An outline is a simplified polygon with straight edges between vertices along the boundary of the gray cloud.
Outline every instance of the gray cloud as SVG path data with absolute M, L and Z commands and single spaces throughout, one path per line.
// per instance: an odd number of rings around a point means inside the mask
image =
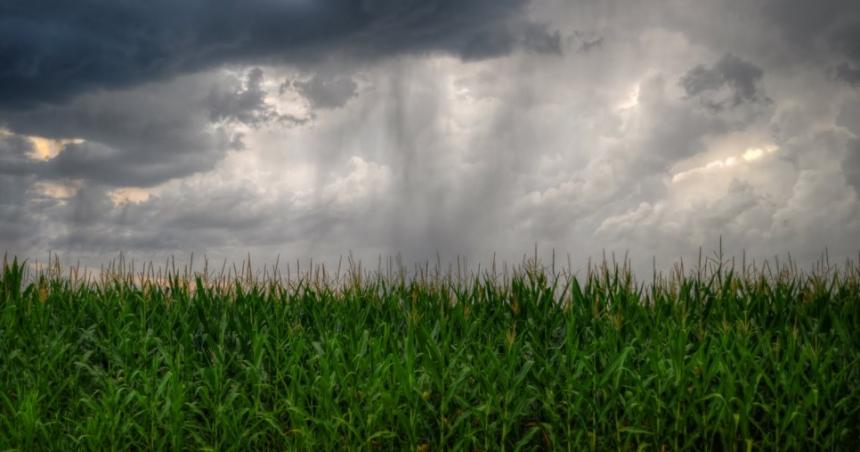
M 34 196 L 33 185 L 39 178 L 31 172 L 29 164 L 31 160 L 28 156 L 32 151 L 32 143 L 24 138 L 13 135 L 0 135 L 0 249 L 23 253 L 44 240 L 43 230 L 38 212 L 57 204 L 52 200 L 47 200 L 38 196 Z
M 46 162 L 33 163 L 34 171 L 46 178 L 78 178 L 114 186 L 133 186 L 144 187 L 151 186 L 170 179 L 213 168 L 219 151 L 223 152 L 231 146 L 224 136 L 221 143 L 211 153 L 209 149 L 201 149 L 196 152 L 192 149 L 180 149 L 166 150 L 162 156 L 152 148 L 115 148 L 97 143 L 67 144 L 57 157 Z
M 50 248 L 81 254 L 129 251 L 150 257 L 192 251 L 227 257 L 336 256 L 351 249 L 361 257 L 402 252 L 406 261 L 460 255 L 516 259 L 537 241 L 542 250 L 572 251 L 575 259 L 609 250 L 660 263 L 715 246 L 721 235 L 730 249 L 768 257 L 788 251 L 807 262 L 829 245 L 833 256 L 855 256 L 860 225 L 857 89 L 834 76 L 839 65 L 855 68 L 850 42 L 836 36 L 849 28 L 857 9 L 847 2 L 713 0 L 695 5 L 619 1 L 397 2 L 393 0 L 350 5 L 355 12 L 366 7 L 367 20 L 349 31 L 313 35 L 315 29 L 284 31 L 224 20 L 211 48 L 202 34 L 160 61 L 168 68 L 114 77 L 109 70 L 83 84 L 72 76 L 70 88 L 7 102 L 0 123 L 14 134 L 0 137 L 0 203 L 2 247 L 40 253 Z M 53 160 L 34 163 L 24 134 L 87 140 L 70 145 Z M 148 186 L 153 194 L 146 201 L 115 203 L 110 199 L 116 186 Z M 45 182 L 75 186 L 75 194 L 57 200 L 45 193 Z M 307 10 L 321 11 L 337 2 L 322 1 Z M 300 127 L 285 112 L 310 121 Z M 235 6 L 235 18 L 252 17 Z M 265 7 L 298 8 L 298 2 Z M 230 40 L 245 32 L 249 43 Z M 290 80 L 281 91 L 272 82 Z M 349 15 L 331 10 L 330 19 Z
M 759 85 L 764 73 L 762 69 L 753 64 L 728 53 L 712 66 L 708 67 L 700 65 L 695 67 L 682 77 L 680 81 L 688 96 L 699 98 L 703 105 L 717 111 L 727 108 L 735 107 L 745 102 L 766 102 L 770 100 L 761 91 Z M 726 99 L 718 92 L 723 89 L 731 90 Z
M 573 34 L 569 36 L 565 39 L 565 43 L 573 47 L 578 51 L 583 52 L 588 52 L 599 48 L 603 45 L 605 37 L 597 35 L 593 33 L 586 33 L 576 29 Z
M 37 218 L 33 214 L 33 210 L 41 210 L 43 206 L 38 205 L 38 201 L 31 198 L 27 192 L 32 178 L 21 178 L 0 174 L 0 217 L 4 221 L 0 221 L 0 249 L 23 255 L 32 251 L 33 247 L 41 244 L 45 238 Z
M 827 39 L 828 35 L 844 24 L 860 17 L 860 11 L 852 0 L 824 0 L 812 3 L 802 0 L 767 0 L 765 4 L 762 17 L 766 22 L 776 25 L 784 38 L 789 40 L 791 45 L 814 46 L 818 40 Z
M 845 157 L 842 161 L 842 168 L 846 179 L 860 196 L 860 100 L 855 99 L 853 102 L 847 102 L 843 105 L 836 122 L 854 135 L 854 139 L 849 142 Z
M 541 54 L 548 54 L 561 55 L 563 52 L 561 32 L 557 31 L 552 32 L 548 32 L 546 25 L 532 24 L 526 28 L 524 35 L 523 44 L 527 50 Z M 595 45 L 591 42 L 591 46 Z
M 54 214 L 66 218 L 66 227 L 49 240 L 52 247 L 81 251 L 109 251 L 119 249 L 133 249 L 155 251 L 178 249 L 194 249 L 209 243 L 217 243 L 221 247 L 225 246 L 228 232 L 244 237 L 253 236 L 256 231 L 254 227 L 262 224 L 261 212 L 255 212 L 256 203 L 247 192 L 240 190 L 225 192 L 211 189 L 204 193 L 189 191 L 178 192 L 163 198 L 156 198 L 141 204 L 128 204 L 118 208 L 111 203 L 104 190 L 94 188 L 81 191 L 62 209 Z
M 837 77 L 855 86 L 860 80 L 860 17 L 860 9 L 854 0 L 828 0 L 813 2 L 798 0 L 771 0 L 766 3 L 764 17 L 771 23 L 775 24 L 790 47 L 788 56 L 792 65 L 802 61 L 811 61 L 823 68 L 828 68 L 834 72 Z
M 841 106 L 837 120 L 838 125 L 845 128 L 858 137 L 860 137 L 860 99 L 854 99 L 852 100 L 846 100 Z
M 843 161 L 842 165 L 846 180 L 853 186 L 858 195 L 860 195 L 860 140 L 855 140 L 854 145 L 849 150 L 848 154 Z
M 4 136 L 0 135 L 0 174 L 11 175 L 25 175 L 32 172 L 32 160 L 28 155 L 33 151 L 31 141 L 23 137 L 16 135 L 10 135 Z
M 47 161 L 20 161 L 20 165 L 43 178 L 78 178 L 115 186 L 151 186 L 170 179 L 209 169 L 228 151 L 240 145 L 239 136 L 228 127 L 211 124 L 206 112 L 210 86 L 217 86 L 223 82 L 219 77 L 195 76 L 118 92 L 98 92 L 81 96 L 67 103 L 0 115 L 0 125 L 20 135 L 33 135 L 51 138 L 78 138 L 86 141 L 66 144 L 57 157 Z M 255 110 L 256 106 L 240 105 L 230 113 L 245 121 L 259 121 L 272 112 L 266 110 Z
M 292 82 L 292 86 L 296 88 L 311 104 L 314 108 L 323 109 L 328 109 L 343 107 L 349 100 L 357 95 L 358 84 L 351 78 L 344 76 L 330 76 L 317 73 L 308 80 Z
M 205 101 L 209 114 L 209 119 L 214 123 L 238 123 L 255 128 L 276 123 L 280 123 L 288 125 L 299 125 L 307 123 L 313 117 L 301 117 L 291 114 L 281 114 L 268 98 L 269 94 L 263 87 L 264 73 L 261 68 L 256 67 L 249 70 L 244 80 L 230 80 L 234 83 L 222 84 L 216 84 L 211 90 Z
M 254 0 L 249 1 L 219 0 L 212 2 L 158 0 L 144 4 L 98 0 L 71 3 L 57 0 L 20 4 L 3 3 L 0 11 L 0 62 L 5 69 L 0 74 L 0 106 L 17 108 L 61 100 L 71 95 L 99 88 L 117 88 L 229 63 L 291 62 L 318 61 L 336 57 L 361 61 L 400 53 L 448 52 L 470 59 L 493 57 L 507 53 L 520 44 L 539 51 L 554 51 L 555 36 L 540 26 L 529 23 L 522 17 L 526 0 L 462 0 L 406 1 L 380 0 L 356 2 L 352 0 L 284 1 Z
M 0 64 L 0 125 L 16 134 L 60 138 L 82 138 L 85 142 L 67 144 L 57 158 L 44 162 L 17 158 L 4 164 L 3 172 L 28 172 L 43 179 L 77 179 L 110 186 L 151 186 L 212 168 L 230 150 L 245 147 L 244 133 L 235 126 L 302 125 L 316 117 L 314 110 L 303 114 L 279 112 L 264 88 L 263 69 L 253 68 L 240 78 L 198 71 L 232 64 L 265 63 L 271 65 L 289 63 L 315 75 L 294 85 L 315 110 L 336 109 L 356 95 L 357 84 L 347 76 L 329 76 L 318 68 L 335 65 L 359 67 L 392 55 L 448 53 L 470 60 L 500 56 L 520 47 L 538 53 L 558 53 L 558 33 L 550 33 L 545 25 L 534 24 L 524 17 L 526 0 L 486 0 L 417 2 L 324 0 L 316 2 L 282 1 L 153 2 L 145 7 L 94 0 L 72 6 L 60 1 L 0 6 Z
M 839 29 L 834 33 L 831 41 L 836 49 L 844 55 L 846 61 L 839 64 L 836 69 L 837 76 L 843 80 L 854 86 L 860 86 L 860 18 L 858 21 L 849 24 Z
M 214 122 L 223 121 L 235 121 L 253 126 L 258 126 L 276 119 L 277 115 L 273 107 L 266 102 L 266 92 L 262 89 L 263 71 L 259 68 L 254 68 L 248 72 L 247 78 L 241 87 L 232 87 L 220 90 L 213 88 L 206 100 L 209 113 L 210 120 Z
M 836 76 L 852 85 L 856 86 L 860 86 L 860 67 L 856 67 L 847 63 L 843 63 L 836 67 Z

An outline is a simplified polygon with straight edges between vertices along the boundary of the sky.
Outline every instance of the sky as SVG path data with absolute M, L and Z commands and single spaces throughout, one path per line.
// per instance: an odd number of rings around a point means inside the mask
M 570 255 L 576 264 L 605 253 L 628 254 L 638 266 L 667 266 L 679 258 L 715 251 L 721 238 L 726 254 L 759 258 L 788 255 L 802 264 L 816 260 L 826 249 L 832 261 L 858 257 L 860 238 L 860 5 L 854 0 L 355 0 L 155 0 L 143 3 L 111 0 L 13 0 L 0 3 L 0 251 L 39 260 L 54 252 L 65 261 L 101 262 L 123 253 L 143 261 L 202 254 L 214 259 L 315 259 L 329 262 L 349 253 L 375 263 L 377 256 L 400 255 L 405 263 L 465 256 L 473 261 L 516 260 L 531 253 Z

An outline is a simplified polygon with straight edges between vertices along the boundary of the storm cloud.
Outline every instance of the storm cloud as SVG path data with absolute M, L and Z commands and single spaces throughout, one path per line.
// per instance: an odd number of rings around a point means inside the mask
M 767 97 L 760 93 L 759 85 L 764 72 L 758 67 L 728 53 L 711 67 L 699 65 L 692 69 L 681 78 L 680 82 L 688 96 L 700 98 L 707 107 L 716 110 L 720 110 L 737 106 L 744 102 L 768 101 Z M 721 90 L 727 90 L 729 93 L 721 94 Z
M 309 100 L 314 107 L 325 109 L 342 107 L 348 100 L 356 95 L 356 91 L 358 87 L 355 81 L 348 77 L 328 77 L 324 75 L 316 74 L 308 80 L 292 82 L 292 86 L 298 90 L 305 98 Z
M 68 102 L 0 115 L 0 123 L 19 136 L 37 136 L 53 139 L 66 138 L 79 140 L 62 143 L 56 157 L 49 160 L 34 160 L 28 163 L 32 172 L 46 178 L 79 178 L 116 186 L 149 186 L 177 177 L 212 168 L 224 153 L 239 145 L 238 136 L 227 128 L 212 123 L 204 108 L 209 95 L 207 87 L 219 82 L 211 77 L 185 77 L 163 84 L 117 92 L 98 91 L 79 96 Z M 247 121 L 259 121 L 249 109 L 230 112 Z
M 297 63 L 339 58 L 365 61 L 402 53 L 447 52 L 471 59 L 487 58 L 506 54 L 521 44 L 539 51 L 558 51 L 557 37 L 541 26 L 521 20 L 526 0 L 442 0 L 428 1 L 370 0 L 364 1 L 342 0 L 244 0 L 186 1 L 158 0 L 144 3 L 91 0 L 76 2 L 46 1 L 4 3 L 0 8 L 0 56 L 4 69 L 0 73 L 0 107 L 23 108 L 41 103 L 54 102 L 92 89 L 124 87 L 226 64 L 292 62 Z
M 787 252 L 808 263 L 829 247 L 832 257 L 856 257 L 860 232 L 860 26 L 860 9 L 852 1 L 728 0 L 651 2 L 543 0 L 389 1 L 157 1 L 143 5 L 95 0 L 83 2 L 24 2 L 0 5 L 0 249 L 36 257 L 50 250 L 96 261 L 121 251 L 152 259 L 195 252 L 234 260 L 250 253 L 263 262 L 276 256 L 333 259 L 351 251 L 358 257 L 401 254 L 406 261 L 456 257 L 515 259 L 534 248 L 571 252 L 578 261 L 612 251 L 662 265 L 724 242 L 729 252 L 764 258 Z

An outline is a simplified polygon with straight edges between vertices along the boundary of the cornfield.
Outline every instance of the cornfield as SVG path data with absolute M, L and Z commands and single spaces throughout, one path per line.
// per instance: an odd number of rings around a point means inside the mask
M 733 265 L 716 258 L 638 280 L 628 265 L 605 260 L 575 274 L 531 259 L 501 271 L 494 266 L 470 272 L 417 267 L 370 271 L 351 261 L 344 271 L 328 272 L 321 266 L 252 272 L 250 265 L 222 272 L 116 264 L 91 277 L 53 264 L 36 270 L 27 263 L 4 261 L 0 285 L 0 449 L 35 450 L 711 450 L 855 450 L 860 444 L 860 267 L 850 262 L 838 267 L 822 264 L 805 272 L 790 264 Z

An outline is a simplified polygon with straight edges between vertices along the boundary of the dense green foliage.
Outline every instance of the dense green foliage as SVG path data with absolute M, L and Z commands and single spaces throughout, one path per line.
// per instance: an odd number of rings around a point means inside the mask
M 577 278 L 553 273 L 530 262 L 505 277 L 486 273 L 468 278 L 418 273 L 412 278 L 350 273 L 339 282 L 322 282 L 318 274 L 289 282 L 274 279 L 218 279 L 175 273 L 161 279 L 125 273 L 90 282 L 49 272 L 28 277 L 22 264 L 4 265 L 0 289 L 0 449 L 40 450 L 279 449 L 463 450 L 532 449 L 657 450 L 852 449 L 860 439 L 860 272 L 856 267 L 807 273 L 786 269 L 732 272 L 719 265 L 636 284 L 627 269 L 605 264 Z

